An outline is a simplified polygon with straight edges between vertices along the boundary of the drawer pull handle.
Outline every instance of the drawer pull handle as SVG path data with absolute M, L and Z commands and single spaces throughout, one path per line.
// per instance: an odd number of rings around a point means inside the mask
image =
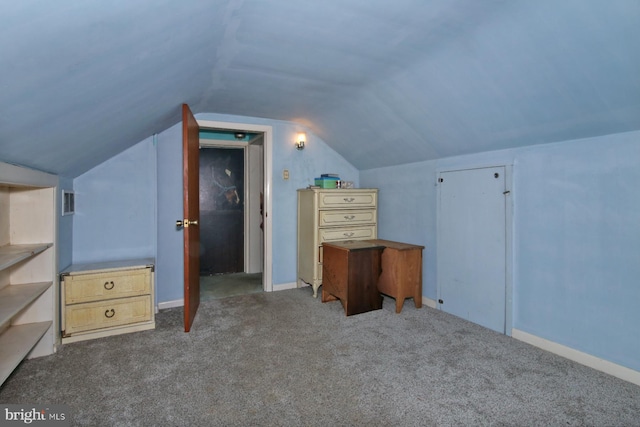
M 343 200 L 348 203 L 352 202 L 356 199 L 352 197 L 348 198 L 344 198 Z
M 346 232 L 342 234 L 346 237 L 352 237 L 354 234 L 354 232 Z
M 104 314 L 106 316 L 104 317 L 110 318 L 114 317 L 115 313 L 115 310 L 113 309 L 109 309 L 111 310 L 106 310 Z
M 353 220 L 355 217 L 355 215 L 345 215 L 344 218 L 346 220 Z
M 115 285 L 113 281 L 109 281 L 104 283 L 104 287 L 106 290 L 110 290 L 114 288 Z

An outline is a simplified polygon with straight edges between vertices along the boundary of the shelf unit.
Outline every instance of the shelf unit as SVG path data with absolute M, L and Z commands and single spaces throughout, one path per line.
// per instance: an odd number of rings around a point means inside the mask
M 41 356 L 54 353 L 59 342 L 57 296 L 57 260 L 55 244 L 57 227 L 56 192 L 58 180 L 54 175 L 6 164 L 0 162 L 0 385 L 4 382 L 23 359 Z

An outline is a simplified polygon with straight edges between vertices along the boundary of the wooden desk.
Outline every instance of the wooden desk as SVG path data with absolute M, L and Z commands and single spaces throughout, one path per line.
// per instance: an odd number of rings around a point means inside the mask
M 382 256 L 381 262 L 382 272 L 378 281 L 378 291 L 396 299 L 396 313 L 400 313 L 402 309 L 405 298 L 409 298 L 413 297 L 416 308 L 422 308 L 422 254 L 423 246 L 385 240 L 377 239 L 367 241 L 373 244 L 381 245 L 385 247 Z
M 342 242 L 323 243 L 322 303 L 339 299 L 347 316 L 358 314 L 382 308 L 383 298 L 378 290 L 378 280 L 381 270 L 381 256 L 384 246 L 366 241 L 340 241 Z

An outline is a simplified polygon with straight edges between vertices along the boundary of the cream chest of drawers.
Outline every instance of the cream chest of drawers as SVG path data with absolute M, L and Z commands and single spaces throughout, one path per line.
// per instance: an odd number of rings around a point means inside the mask
M 68 343 L 83 340 L 155 328 L 154 293 L 154 263 L 152 259 L 142 259 L 79 265 L 73 265 L 61 273 L 61 291 L 62 305 L 61 315 L 62 343 Z
M 364 240 L 377 238 L 377 189 L 326 189 L 313 188 L 298 190 L 297 267 L 297 284 L 299 288 L 304 283 L 312 285 L 314 297 L 317 297 L 317 291 L 322 282 L 322 243 L 349 240 Z

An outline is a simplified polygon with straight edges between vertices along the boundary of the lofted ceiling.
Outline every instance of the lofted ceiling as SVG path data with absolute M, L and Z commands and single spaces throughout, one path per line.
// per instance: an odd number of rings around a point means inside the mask
M 180 105 L 187 102 L 194 111 L 287 120 L 305 125 L 360 170 L 463 154 L 623 132 L 640 129 L 640 1 L 636 0 L 298 0 L 128 0 L 100 1 L 62 0 L 26 0 L 3 3 L 0 14 L 0 160 L 74 177 L 140 141 L 181 121 Z

